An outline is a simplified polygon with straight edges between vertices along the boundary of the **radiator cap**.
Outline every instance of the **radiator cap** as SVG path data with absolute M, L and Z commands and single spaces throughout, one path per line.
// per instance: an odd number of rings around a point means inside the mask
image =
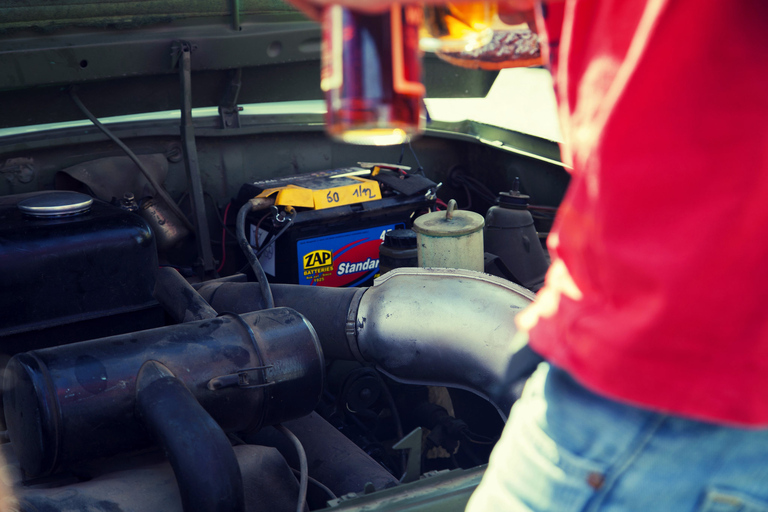
M 75 215 L 87 212 L 90 209 L 93 202 L 93 198 L 85 194 L 71 191 L 56 191 L 33 196 L 18 203 L 18 208 L 26 214 L 36 217 L 54 217 Z

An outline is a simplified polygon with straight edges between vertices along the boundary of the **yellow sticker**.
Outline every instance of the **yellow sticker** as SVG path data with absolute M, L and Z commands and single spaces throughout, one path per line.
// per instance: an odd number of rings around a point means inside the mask
M 381 199 L 380 185 L 377 181 L 353 177 L 348 177 L 357 183 L 322 189 L 311 189 L 290 185 L 283 187 L 268 189 L 261 192 L 257 197 L 268 197 L 276 193 L 275 204 L 279 206 L 286 206 L 312 208 L 317 210 L 377 200 Z
M 381 193 L 378 181 L 355 178 L 351 178 L 360 183 L 341 186 L 333 188 L 313 191 L 314 201 L 314 208 L 318 210 L 376 200 L 381 199 Z

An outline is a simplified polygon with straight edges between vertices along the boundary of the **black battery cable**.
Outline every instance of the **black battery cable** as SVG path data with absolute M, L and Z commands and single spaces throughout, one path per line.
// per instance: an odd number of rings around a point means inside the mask
M 246 202 L 238 211 L 236 222 L 236 233 L 238 243 L 245 255 L 252 269 L 259 284 L 261 293 L 267 309 L 275 307 L 272 293 L 266 275 L 260 262 L 256 254 L 247 239 L 245 229 L 245 223 L 248 213 L 271 206 L 274 201 L 267 198 L 255 198 Z

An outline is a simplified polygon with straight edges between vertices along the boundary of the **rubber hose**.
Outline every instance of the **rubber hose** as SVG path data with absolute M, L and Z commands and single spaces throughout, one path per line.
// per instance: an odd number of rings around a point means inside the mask
M 238 212 L 236 222 L 236 228 L 237 240 L 250 265 L 253 270 L 260 287 L 267 308 L 275 308 L 274 299 L 266 275 L 260 262 L 252 247 L 247 239 L 245 232 L 245 221 L 248 214 L 252 209 L 252 203 L 246 202 Z
M 156 361 L 147 361 L 139 372 L 136 385 L 136 411 L 154 440 L 164 449 L 175 474 L 181 497 L 184 512 L 243 512 L 245 507 L 244 489 L 239 465 L 229 440 L 221 428 L 205 410 L 181 381 L 172 374 L 169 369 Z

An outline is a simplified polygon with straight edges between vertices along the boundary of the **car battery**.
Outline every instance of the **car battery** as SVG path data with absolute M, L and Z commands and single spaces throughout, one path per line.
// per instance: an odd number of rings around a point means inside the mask
M 369 286 L 379 273 L 379 248 L 387 231 L 398 228 L 410 228 L 415 216 L 430 210 L 434 204 L 437 185 L 423 176 L 405 173 L 404 167 L 384 164 L 368 164 L 373 168 L 352 167 L 262 181 L 243 185 L 238 195 L 238 203 L 243 204 L 252 197 L 275 197 L 275 207 L 250 213 L 246 225 L 246 233 L 265 271 L 272 282 L 334 287 Z

